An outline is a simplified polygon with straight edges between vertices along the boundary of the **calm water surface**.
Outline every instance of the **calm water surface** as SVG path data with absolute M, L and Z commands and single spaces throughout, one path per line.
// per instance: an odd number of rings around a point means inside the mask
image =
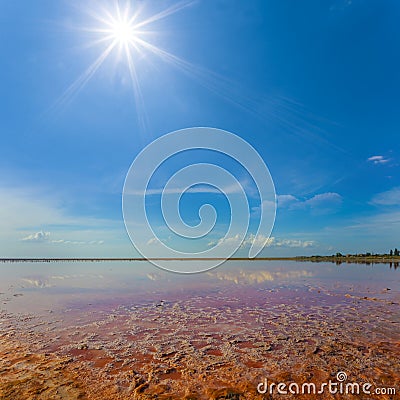
M 79 302 L 85 303 L 116 302 L 121 301 L 125 298 L 147 301 L 159 301 L 172 295 L 199 296 L 217 292 L 225 287 L 264 289 L 285 288 L 298 291 L 314 289 L 328 291 L 332 294 L 354 293 L 358 295 L 381 297 L 387 299 L 398 297 L 400 290 L 400 269 L 391 264 L 344 264 L 283 261 L 229 261 L 219 267 L 208 272 L 190 275 L 182 275 L 162 271 L 148 262 L 104 262 L 0 263 L 0 300 L 1 310 L 13 312 L 42 312 L 54 311 Z M 185 262 L 196 263 L 196 261 L 171 261 L 171 263 Z

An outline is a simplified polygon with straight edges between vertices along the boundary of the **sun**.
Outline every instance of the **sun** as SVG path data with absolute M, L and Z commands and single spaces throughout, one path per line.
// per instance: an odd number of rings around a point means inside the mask
M 125 47 L 130 46 L 135 44 L 135 40 L 140 36 L 140 32 L 135 28 L 141 23 L 138 18 L 139 16 L 139 11 L 134 12 L 131 8 L 128 1 L 123 9 L 118 2 L 113 11 L 104 10 L 104 17 L 99 20 L 105 26 L 97 30 L 104 35 L 104 40 L 111 42 L 113 46 L 117 45 Z
M 134 41 L 135 41 L 136 33 L 134 28 L 128 21 L 122 20 L 116 20 L 112 25 L 110 30 L 113 38 L 119 45 L 126 45 Z
M 96 0 L 96 8 L 91 8 L 85 5 L 81 10 L 90 17 L 79 29 L 93 38 L 83 46 L 99 49 L 98 57 L 76 78 L 55 103 L 55 107 L 61 106 L 69 101 L 86 86 L 106 60 L 114 55 L 118 64 L 125 65 L 130 78 L 139 121 L 144 114 L 144 103 L 141 92 L 140 81 L 137 64 L 143 60 L 145 53 L 154 55 L 166 62 L 170 63 L 187 72 L 193 68 L 186 62 L 150 42 L 149 38 L 156 39 L 158 35 L 156 27 L 149 30 L 150 26 L 193 4 L 195 0 L 184 0 L 173 2 L 171 6 L 158 12 L 152 14 L 144 11 L 145 3 L 134 2 L 133 0 Z

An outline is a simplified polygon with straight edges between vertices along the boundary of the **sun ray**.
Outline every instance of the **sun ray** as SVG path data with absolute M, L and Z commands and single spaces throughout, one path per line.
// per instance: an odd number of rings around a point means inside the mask
M 100 25 L 93 27 L 86 27 L 79 30 L 103 36 L 88 43 L 86 46 L 98 46 L 104 43 L 108 45 L 100 55 L 65 91 L 56 102 L 54 108 L 60 107 L 68 103 L 77 94 L 82 90 L 111 53 L 115 48 L 119 58 L 123 55 L 126 60 L 127 67 L 131 81 L 136 108 L 136 112 L 140 128 L 144 129 L 147 122 L 146 111 L 139 79 L 136 68 L 133 53 L 142 54 L 143 46 L 140 46 L 138 40 L 141 35 L 148 33 L 146 30 L 140 29 L 154 22 L 167 17 L 194 3 L 194 1 L 182 1 L 142 21 L 137 20 L 144 6 L 136 7 L 133 13 L 130 2 L 126 1 L 122 7 L 119 1 L 115 1 L 113 10 L 104 6 L 96 11 L 88 9 L 85 11 Z
M 165 18 L 180 11 L 185 8 L 190 6 L 196 3 L 197 1 L 195 0 L 193 1 L 182 1 L 168 8 L 167 9 L 156 14 L 143 21 L 140 22 L 135 25 L 135 29 L 146 26 L 147 25 L 157 21 Z
M 56 101 L 52 108 L 56 109 L 66 105 L 66 104 L 72 100 L 72 98 L 78 94 L 93 76 L 106 59 L 116 45 L 113 41 L 100 55 L 63 93 Z
M 137 115 L 139 125 L 142 130 L 145 130 L 147 123 L 147 115 L 144 102 L 139 80 L 136 71 L 132 57 L 131 53 L 127 47 L 125 49 L 128 62 L 128 66 L 130 74 L 131 79 L 131 83 L 133 87 L 133 91 L 135 98 L 135 102 L 137 109 L 136 115 Z
M 204 87 L 225 100 L 264 121 L 268 117 L 277 121 L 289 135 L 298 137 L 300 139 L 306 138 L 313 143 L 318 143 L 335 151 L 343 153 L 344 149 L 334 144 L 325 136 L 319 124 L 312 124 L 309 118 L 305 118 L 301 111 L 296 117 L 296 111 L 294 106 L 288 100 L 284 101 L 280 98 L 265 96 L 261 99 L 255 96 L 248 90 L 237 83 L 215 72 L 193 64 L 155 46 L 150 43 L 139 38 L 136 39 L 139 44 L 191 77 L 195 79 Z M 268 109 L 260 111 L 260 100 L 268 105 Z
M 282 126 L 282 133 L 301 139 L 306 139 L 311 143 L 329 147 L 335 151 L 344 152 L 341 148 L 335 146 L 323 130 L 320 122 L 316 117 L 312 119 L 306 109 L 301 105 L 290 99 L 268 94 L 261 95 L 233 80 L 216 72 L 183 59 L 148 41 L 148 34 L 155 36 L 160 32 L 147 29 L 151 24 L 168 17 L 197 2 L 188 0 L 181 1 L 145 19 L 139 19 L 143 12 L 144 2 L 131 8 L 131 2 L 127 0 L 123 5 L 115 0 L 111 9 L 108 2 L 94 10 L 85 10 L 96 22 L 96 26 L 83 28 L 79 30 L 99 36 L 85 45 L 87 46 L 107 46 L 97 59 L 73 82 L 56 102 L 56 106 L 61 106 L 66 104 L 78 93 L 83 89 L 113 51 L 117 54 L 116 62 L 124 61 L 132 88 L 136 111 L 137 120 L 141 130 L 145 131 L 147 123 L 147 117 L 137 64 L 139 59 L 146 53 L 155 55 L 225 101 L 265 122 L 269 120 L 275 120 Z

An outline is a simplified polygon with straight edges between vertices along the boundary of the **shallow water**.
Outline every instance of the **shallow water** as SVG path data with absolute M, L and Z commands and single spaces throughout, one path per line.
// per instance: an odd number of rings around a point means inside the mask
M 110 301 L 116 298 L 132 298 L 150 301 L 160 301 L 162 297 L 172 293 L 198 294 L 216 291 L 226 285 L 250 286 L 268 288 L 273 288 L 282 286 L 302 288 L 314 287 L 338 293 L 353 291 L 366 295 L 371 294 L 380 297 L 391 298 L 400 292 L 400 271 L 389 264 L 344 264 L 285 261 L 228 261 L 221 266 L 205 273 L 186 275 L 166 272 L 147 262 L 69 262 L 47 263 L 28 262 L 18 263 L 0 263 L 0 293 L 1 309 L 14 312 L 32 312 L 55 311 L 74 301 Z M 170 261 L 174 263 L 198 263 L 198 261 Z
M 0 351 L 3 359 L 0 363 L 0 398 L 35 398 L 37 391 L 55 399 L 79 398 L 140 399 L 262 399 L 256 390 L 257 384 L 267 377 L 277 382 L 318 380 L 322 382 L 344 370 L 350 378 L 370 382 L 376 387 L 395 387 L 399 385 L 400 329 L 400 270 L 389 264 L 343 264 L 261 260 L 257 261 L 230 261 L 206 273 L 183 275 L 166 272 L 147 262 L 43 263 L 0 263 Z M 311 398 L 332 398 L 327 395 L 319 395 Z M 195 263 L 199 261 L 170 261 Z

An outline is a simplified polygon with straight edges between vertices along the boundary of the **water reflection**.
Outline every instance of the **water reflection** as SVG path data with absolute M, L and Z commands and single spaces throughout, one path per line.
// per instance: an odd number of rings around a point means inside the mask
M 339 266 L 343 264 L 358 264 L 370 266 L 385 264 L 390 266 L 389 267 L 390 269 L 394 268 L 394 270 L 398 269 L 399 265 L 399 261 L 359 261 L 339 260 L 335 260 L 331 262 L 334 263 L 338 266 Z M 319 263 L 323 261 L 312 261 Z
M 265 282 L 269 282 L 286 280 L 288 279 L 292 280 L 296 280 L 300 278 L 308 277 L 312 277 L 314 275 L 312 272 L 305 270 L 272 271 L 247 271 L 242 269 L 240 270 L 236 270 L 225 272 L 221 272 L 217 270 L 214 272 L 207 272 L 208 275 L 219 280 L 231 281 L 238 285 L 241 284 L 259 284 Z
M 390 262 L 390 268 L 391 268 L 393 267 L 395 271 L 399 266 L 399 262 Z
M 150 301 L 157 301 L 169 293 L 187 293 L 191 295 L 195 293 L 200 296 L 226 288 L 230 285 L 253 287 L 275 288 L 280 286 L 328 288 L 336 292 L 352 290 L 356 286 L 361 291 L 373 290 L 380 291 L 390 286 L 392 294 L 400 292 L 400 276 L 398 272 L 399 262 L 378 263 L 374 262 L 358 263 L 340 262 L 320 262 L 276 260 L 272 261 L 262 260 L 252 261 L 232 260 L 209 272 L 191 275 L 175 274 L 160 270 L 147 261 L 125 262 L 63 262 L 53 263 L 29 262 L 9 264 L 0 262 L 0 306 L 5 310 L 23 310 L 27 308 L 35 310 L 41 305 L 48 307 L 49 305 L 62 307 L 73 300 L 78 299 L 89 302 L 96 302 L 119 298 L 145 298 Z M 15 294 L 24 294 L 18 298 Z

